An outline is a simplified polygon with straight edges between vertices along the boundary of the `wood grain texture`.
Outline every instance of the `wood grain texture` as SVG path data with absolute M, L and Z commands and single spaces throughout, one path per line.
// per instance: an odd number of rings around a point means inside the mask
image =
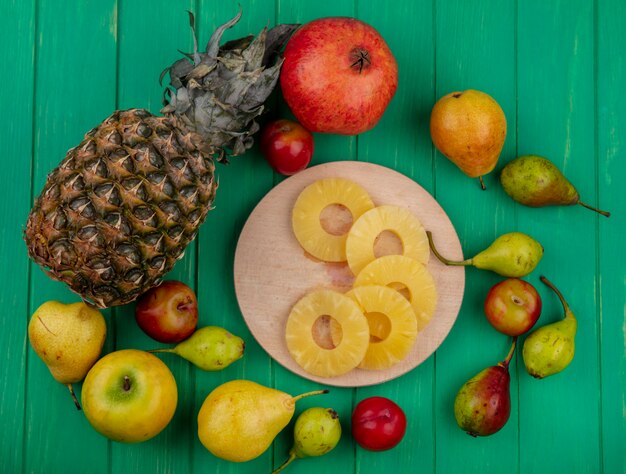
M 30 205 L 30 180 L 32 161 L 33 130 L 32 125 L 34 96 L 35 2 L 10 2 L 4 13 L 7 17 L 6 24 L 0 31 L 0 43 L 11 51 L 13 74 L 21 79 L 14 86 L 0 90 L 0 100 L 6 108 L 0 119 L 0 127 L 5 133 L 2 140 L 5 157 L 2 161 L 5 166 L 6 184 L 0 188 L 0 213 L 3 223 L 0 233 L 0 254 L 3 263 L 0 267 L 0 281 L 3 289 L 0 293 L 0 307 L 5 308 L 5 322 L 0 333 L 0 415 L 0 425 L 12 435 L 0 436 L 0 458 L 7 472 L 20 472 L 23 468 L 23 455 L 26 367 L 28 354 L 27 329 L 29 309 L 28 302 L 28 277 L 29 267 L 22 238 L 22 230 Z M 22 100 L 13 100 L 19 96 Z
M 57 7 L 48 2 L 37 3 L 37 31 L 35 60 L 34 157 L 32 180 L 33 199 L 41 191 L 47 174 L 62 160 L 68 149 L 80 142 L 87 131 L 108 116 L 115 109 L 116 39 L 115 1 L 87 1 L 59 16 Z M 28 472 L 64 471 L 70 467 L 77 471 L 106 473 L 108 469 L 108 441 L 93 430 L 81 412 L 74 407 L 66 387 L 54 381 L 44 363 L 30 350 L 26 382 L 25 455 L 24 470 Z M 46 300 L 57 300 L 66 303 L 81 301 L 64 284 L 50 280 L 37 265 L 31 264 L 30 297 L 31 312 Z M 104 351 L 111 351 L 110 311 L 106 311 L 105 317 L 109 331 Z M 75 384 L 75 389 L 80 399 L 80 384 Z M 74 447 L 78 438 L 80 449 Z
M 488 246 L 496 237 L 508 231 L 529 231 L 516 225 L 512 202 L 503 192 L 498 182 L 498 171 L 504 162 L 515 155 L 515 48 L 516 44 L 514 3 L 493 1 L 473 2 L 451 0 L 435 2 L 436 98 L 454 91 L 477 89 L 490 94 L 501 106 L 507 119 L 507 138 L 496 170 L 485 177 L 486 191 L 482 191 L 476 179 L 468 178 L 450 161 L 437 152 L 436 159 L 436 197 L 454 222 L 467 259 Z M 462 462 L 464 473 L 480 472 L 507 473 L 516 470 L 519 446 L 517 427 L 517 377 L 511 377 L 511 413 L 509 421 L 499 433 L 488 438 L 475 440 L 457 427 L 453 409 L 455 396 L 463 383 L 485 368 L 494 365 L 505 357 L 511 342 L 509 338 L 495 331 L 486 321 L 483 310 L 484 299 L 490 287 L 503 279 L 494 273 L 468 268 L 466 276 L 466 294 L 457 323 L 436 354 L 435 406 L 436 430 L 436 472 L 455 472 Z M 511 371 L 515 372 L 515 364 L 511 364 Z
M 538 281 L 538 275 L 544 275 L 558 287 L 568 301 L 579 322 L 575 358 L 564 372 L 539 381 L 520 371 L 520 471 L 569 472 L 597 472 L 601 470 L 599 429 L 600 409 L 596 277 L 597 273 L 596 240 L 599 215 L 578 206 L 534 209 L 518 206 L 519 228 L 528 229 L 544 245 L 545 255 L 529 281 L 537 286 L 544 303 L 538 326 L 563 318 L 562 309 L 554 294 Z M 590 199 L 593 206 L 597 192 L 594 138 L 594 66 L 593 49 L 594 14 L 592 2 L 570 2 L 568 8 L 539 1 L 529 1 L 520 9 L 518 19 L 518 137 L 520 154 L 534 153 L 546 156 L 556 164 L 577 188 L 583 199 Z M 543 87 L 546 77 L 550 77 L 550 87 Z M 561 424 L 567 419 L 567 429 Z
M 272 385 L 270 368 L 271 362 L 249 333 L 237 305 L 233 284 L 233 259 L 237 239 L 246 217 L 252 210 L 254 206 L 272 186 L 273 174 L 256 149 L 241 156 L 232 158 L 228 165 L 218 165 L 217 170 L 219 185 L 215 202 L 215 209 L 210 212 L 198 238 L 197 269 L 198 301 L 200 309 L 200 323 L 204 325 L 216 325 L 221 326 L 244 339 L 246 346 L 244 358 L 221 372 L 209 373 L 195 371 L 196 383 L 193 406 L 194 415 L 189 423 L 189 428 L 194 434 L 192 458 L 192 472 L 204 473 L 209 468 L 217 472 L 232 473 L 246 473 L 271 472 L 272 454 L 270 449 L 258 458 L 245 464 L 235 464 L 217 459 L 202 446 L 197 437 L 197 412 L 208 394 L 220 384 L 233 379 L 249 379 L 268 386 Z M 258 34 L 264 26 L 271 25 L 274 15 L 274 2 L 262 0 L 248 3 L 244 6 L 245 12 L 239 23 L 224 35 L 225 40 L 237 38 L 252 34 Z M 204 45 L 215 28 L 231 18 L 240 10 L 237 1 L 214 2 L 199 2 L 197 19 L 199 44 Z
M 600 447 L 602 456 L 600 466 L 605 473 L 626 473 L 626 456 L 624 452 L 626 441 L 626 252 L 623 242 L 623 232 L 626 227 L 626 205 L 621 177 L 625 176 L 624 162 L 620 158 L 626 150 L 626 118 L 623 112 L 626 106 L 626 98 L 616 85 L 626 82 L 626 33 L 621 19 L 626 18 L 626 5 L 622 2 L 618 3 L 602 0 L 597 2 L 595 37 L 596 41 L 596 98 L 595 121 L 597 172 L 597 204 L 608 208 L 613 212 L 610 219 L 598 219 L 598 268 L 595 282 L 598 293 L 597 311 L 599 338 L 601 411 L 600 424 Z
M 303 24 L 314 19 L 330 16 L 355 16 L 358 1 L 344 0 L 301 2 L 295 2 L 288 0 L 277 0 L 276 5 L 276 23 L 298 23 Z M 358 137 L 321 134 L 314 134 L 315 150 L 310 166 L 327 162 L 357 159 L 357 147 Z M 296 408 L 296 416 L 310 406 L 322 406 L 334 408 L 339 415 L 344 433 L 349 433 L 350 427 L 349 419 L 356 395 L 354 389 L 332 387 L 329 395 L 318 399 L 304 399 Z M 304 392 L 326 387 L 316 382 L 308 381 L 286 370 L 278 364 L 273 363 L 273 381 L 276 388 L 292 392 Z M 354 440 L 344 435 L 336 448 L 327 455 L 333 467 L 338 472 L 354 472 L 356 468 Z M 277 438 L 273 448 L 274 458 L 273 466 L 277 467 L 286 457 L 293 444 L 293 421 Z M 293 117 L 283 100 L 279 99 L 277 111 L 280 116 Z M 316 468 L 300 462 L 289 468 L 295 471 L 305 471 Z M 280 183 L 284 177 L 275 175 L 274 184 Z
M 192 0 L 162 1 L 152 1 L 148 9 L 144 1 L 118 1 L 117 22 L 118 51 L 117 60 L 117 109 L 144 108 L 157 115 L 162 107 L 162 94 L 168 78 L 164 79 L 163 85 L 159 84 L 159 77 L 163 69 L 182 57 L 181 51 L 190 52 L 193 48 L 193 39 L 187 11 L 195 11 L 195 4 Z M 174 417 L 168 426 L 153 442 L 134 445 L 111 443 L 110 471 L 117 473 L 172 471 L 176 469 L 189 472 L 192 449 L 196 435 L 190 427 L 195 416 L 193 408 L 195 369 L 188 361 L 172 354 L 158 354 L 172 372 L 178 387 L 178 404 Z M 136 324 L 134 312 L 135 304 L 113 308 L 115 325 L 115 350 L 130 348 L 151 349 L 165 346 L 148 337 Z M 181 281 L 196 290 L 196 252 L 197 240 L 187 247 L 184 258 L 177 263 L 165 279 Z
M 221 182 L 215 205 L 196 240 L 168 278 L 185 281 L 196 289 L 200 305 L 200 325 L 218 324 L 246 339 L 246 356 L 222 372 L 204 373 L 172 355 L 162 356 L 178 380 L 180 403 L 173 423 L 158 437 L 141 445 L 120 445 L 108 441 L 95 432 L 29 346 L 25 330 L 31 313 L 45 300 L 78 301 L 64 285 L 48 279 L 37 266 L 28 263 L 21 233 L 32 199 L 39 193 L 47 174 L 86 133 L 116 108 L 143 106 L 157 113 L 160 107 L 159 72 L 192 45 L 185 10 L 195 12 L 200 46 L 205 45 L 213 29 L 243 9 L 242 21 L 225 35 L 226 40 L 252 33 L 278 22 L 304 22 L 324 16 L 357 16 L 381 31 L 399 63 L 399 89 L 378 126 L 357 138 L 316 134 L 313 164 L 353 159 L 387 166 L 411 178 L 434 196 L 453 222 L 466 257 L 479 252 L 501 233 L 517 230 L 531 234 L 545 246 L 545 255 L 537 270 L 526 279 L 536 286 L 545 304 L 539 325 L 560 319 L 562 310 L 555 296 L 537 278 L 543 273 L 561 289 L 579 319 L 576 358 L 564 372 L 539 382 L 527 375 L 520 352 L 512 365 L 512 414 L 504 429 L 489 438 L 473 439 L 457 428 L 451 409 L 456 391 L 467 378 L 504 357 L 510 341 L 487 324 L 481 307 L 489 287 L 502 279 L 490 273 L 467 268 L 465 296 L 457 322 L 439 350 L 411 372 L 383 384 L 355 389 L 331 387 L 330 394 L 298 401 L 296 416 L 311 405 L 336 408 L 345 431 L 337 448 L 323 457 L 296 461 L 288 473 L 315 473 L 326 470 L 364 474 L 386 472 L 626 473 L 626 268 L 622 234 L 626 226 L 626 202 L 623 191 L 626 101 L 620 87 L 626 79 L 626 6 L 622 0 L 525 1 L 463 0 L 341 0 L 316 2 L 277 0 L 85 1 L 61 9 L 51 1 L 4 1 L 0 45 L 7 68 L 7 83 L 0 94 L 3 100 L 2 129 L 4 184 L 0 192 L 1 307 L 5 309 L 0 346 L 0 458 L 3 472 L 252 473 L 269 472 L 284 460 L 292 444 L 293 421 L 279 434 L 271 449 L 252 462 L 241 464 L 220 461 L 206 451 L 197 438 L 197 412 L 206 395 L 220 383 L 242 377 L 294 394 L 327 386 L 299 377 L 271 360 L 247 329 L 235 297 L 233 266 L 237 239 L 253 207 L 285 177 L 273 174 L 256 147 L 217 170 Z M 503 106 L 508 122 L 507 140 L 496 170 L 486 177 L 486 192 L 433 149 L 428 130 L 429 113 L 437 98 L 448 92 L 470 88 L 487 91 Z M 577 187 L 583 200 L 613 212 L 608 220 L 578 206 L 531 209 L 515 204 L 500 188 L 497 172 L 511 159 L 522 153 L 539 153 L 553 160 Z M 393 450 L 374 454 L 358 447 L 350 434 L 350 415 L 357 401 L 376 394 L 396 400 L 408 415 L 407 437 Z M 133 305 L 105 312 L 109 331 L 104 352 L 126 347 L 146 349 L 154 344 L 134 324 Z M 292 115 L 277 91 L 262 122 Z
M 375 27 L 385 39 L 398 62 L 399 76 L 398 90 L 381 120 L 374 129 L 358 137 L 357 156 L 359 160 L 377 163 L 394 169 L 410 177 L 435 196 L 434 154 L 428 127 L 430 113 L 435 97 L 435 59 L 434 24 L 435 2 L 395 1 L 392 9 L 383 0 L 357 4 L 357 17 Z M 407 438 L 413 441 L 396 449 L 380 453 L 356 449 L 357 471 L 362 474 L 386 472 L 392 464 L 398 472 L 414 472 L 418 467 L 421 472 L 435 472 L 435 367 L 436 353 L 409 373 L 385 384 L 384 390 L 376 386 L 360 388 L 356 390 L 355 402 L 382 394 L 398 403 L 408 415 Z

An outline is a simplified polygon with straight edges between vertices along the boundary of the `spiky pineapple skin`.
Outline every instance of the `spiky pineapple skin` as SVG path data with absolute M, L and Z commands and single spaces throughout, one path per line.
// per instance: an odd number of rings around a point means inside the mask
M 48 176 L 42 192 L 36 200 L 27 221 L 25 236 L 30 257 L 45 269 L 52 278 L 68 283 L 72 291 L 101 308 L 128 303 L 157 283 L 183 255 L 185 247 L 194 238 L 214 199 L 217 186 L 214 162 L 193 144 L 190 133 L 177 129 L 168 117 L 158 117 L 141 108 L 114 112 L 101 124 L 87 133 L 80 144 L 68 151 L 64 159 Z
M 279 25 L 269 30 L 265 28 L 255 38 L 251 35 L 219 45 L 223 32 L 240 21 L 241 12 L 214 31 L 203 53 L 198 50 L 194 16 L 189 12 L 195 50 L 165 69 L 160 79 L 169 73 L 170 81 L 164 92 L 163 117 L 158 117 L 143 109 L 118 111 L 88 133 L 80 144 L 68 152 L 64 160 L 50 174 L 29 215 L 24 235 L 30 257 L 53 278 L 64 282 L 87 302 L 102 308 L 128 303 L 159 282 L 183 255 L 185 248 L 193 239 L 211 207 L 217 186 L 213 158 L 226 162 L 226 155 L 239 156 L 253 145 L 252 135 L 260 128 L 254 119 L 264 112 L 264 104 L 277 82 L 283 60 L 276 55 L 298 25 Z

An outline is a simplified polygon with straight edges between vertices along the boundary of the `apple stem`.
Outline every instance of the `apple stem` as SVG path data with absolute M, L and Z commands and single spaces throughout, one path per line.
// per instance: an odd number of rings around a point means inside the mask
M 190 310 L 192 307 L 193 309 L 193 303 L 191 302 L 185 302 L 187 303 L 182 303 L 177 306 L 177 310 L 182 312 Z
M 290 452 L 289 458 L 278 468 L 271 473 L 275 474 L 281 471 L 286 467 L 293 461 L 296 459 L 295 449 Z
M 81 406 L 74 392 L 72 384 L 69 384 L 68 382 L 67 386 L 74 402 L 77 409 L 77 410 L 81 410 Z
M 456 261 L 451 261 L 447 259 L 440 255 L 435 246 L 433 240 L 431 231 L 426 231 L 427 237 L 428 237 L 429 245 L 433 253 L 437 259 L 446 265 L 459 266 L 465 266 L 472 263 L 470 260 L 465 260 L 460 262 Z
M 127 375 L 124 375 L 124 379 L 123 390 L 126 392 L 130 391 L 131 388 L 130 379 Z
M 608 218 L 609 216 L 610 218 L 610 212 L 604 211 L 597 208 L 591 206 L 579 200 L 577 203 L 582 206 L 586 208 L 594 211 Z
M 513 342 L 508 354 L 507 355 L 505 359 L 501 364 L 504 368 L 508 368 L 509 364 L 511 360 L 516 347 L 517 337 L 516 335 L 513 339 Z
M 483 191 L 486 190 L 486 187 L 484 183 L 483 178 L 482 176 L 479 176 L 479 180 L 481 188 Z
M 567 314 L 570 310 L 569 306 L 560 292 L 546 277 L 542 275 L 540 278 L 541 281 L 554 291 L 560 300 L 563 306 L 564 312 Z
M 299 395 L 294 397 L 292 397 L 292 401 L 295 402 L 305 397 L 316 395 L 329 393 L 329 390 L 325 389 L 324 390 L 320 390 L 308 392 Z

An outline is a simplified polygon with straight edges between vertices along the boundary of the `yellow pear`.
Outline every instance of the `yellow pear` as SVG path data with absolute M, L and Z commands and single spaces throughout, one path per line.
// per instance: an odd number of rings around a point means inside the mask
M 70 304 L 65 304 L 55 301 L 48 301 L 40 306 L 33 314 L 28 325 L 28 333 L 31 346 L 48 367 L 53 377 L 60 383 L 67 385 L 78 409 L 81 409 L 71 384 L 83 380 L 89 370 L 100 356 L 106 335 L 106 325 L 102 314 L 97 310 L 88 306 L 82 302 Z
M 499 104 L 489 95 L 483 92 L 471 89 L 461 92 L 452 92 L 439 99 L 433 108 L 430 120 L 430 129 L 433 142 L 439 151 L 454 163 L 467 175 L 474 178 L 479 177 L 483 188 L 482 176 L 492 171 L 497 163 L 505 141 L 507 124 L 505 115 Z
M 281 391 L 264 386 L 248 380 L 233 380 L 218 386 L 207 396 L 198 414 L 198 433 L 200 441 L 215 456 L 232 462 L 243 462 L 251 460 L 259 456 L 268 449 L 276 436 L 289 422 L 293 416 L 296 401 L 306 396 L 327 393 L 327 390 L 308 392 L 295 397 Z

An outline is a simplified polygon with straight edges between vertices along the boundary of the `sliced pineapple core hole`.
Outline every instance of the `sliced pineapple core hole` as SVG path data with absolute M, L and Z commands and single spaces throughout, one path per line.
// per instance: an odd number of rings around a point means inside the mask
M 370 334 L 368 350 L 358 367 L 369 370 L 379 370 L 388 368 L 404 359 L 410 351 L 417 336 L 417 323 L 416 316 L 409 302 L 397 292 L 386 286 L 376 285 L 370 285 L 352 288 L 346 295 L 354 299 L 361 308 L 366 318 Z
M 329 315 L 322 315 L 316 319 L 311 329 L 313 339 L 317 345 L 323 349 L 331 350 L 335 348 L 340 344 L 343 337 L 343 332 L 341 324 L 336 319 Z
M 357 275 L 367 265 L 378 258 L 394 255 L 403 255 L 414 259 L 423 264 L 427 264 L 430 253 L 426 232 L 417 217 L 407 209 L 390 205 L 382 205 L 366 212 L 356 219 L 347 236 L 345 252 L 348 264 L 353 273 Z
M 373 248 L 375 258 L 379 258 L 388 255 L 402 255 L 404 251 L 404 247 L 402 241 L 398 235 L 391 230 L 384 230 L 375 237 Z
M 352 370 L 363 360 L 369 344 L 369 330 L 367 320 L 358 304 L 349 297 L 336 291 L 323 289 L 310 292 L 295 303 L 287 319 L 285 337 L 288 350 L 295 362 L 307 372 L 322 377 L 339 376 Z
M 393 289 L 402 295 L 406 299 L 410 302 L 412 301 L 412 297 L 410 289 L 404 284 L 400 282 L 392 282 L 385 285 L 387 286 L 392 289 Z
M 418 319 L 418 329 L 422 330 L 430 321 L 435 313 L 437 302 L 437 292 L 434 279 L 426 267 L 414 259 L 399 255 L 387 255 L 374 260 L 364 267 L 355 279 L 354 286 L 381 285 L 394 289 L 407 299 L 412 306 Z
M 326 233 L 336 236 L 346 235 L 353 223 L 353 218 L 352 214 L 348 208 L 341 204 L 335 203 L 327 206 L 320 212 L 320 224 Z
M 346 262 L 346 242 L 348 231 L 352 225 L 363 213 L 374 208 L 374 204 L 366 191 L 358 184 L 346 179 L 338 178 L 326 178 L 314 182 L 305 188 L 298 197 L 292 210 L 292 229 L 297 240 L 306 252 L 317 259 L 327 262 Z
M 390 333 L 391 333 L 392 327 L 391 321 L 387 315 L 381 312 L 366 312 L 365 315 L 368 322 L 370 334 L 370 343 L 376 343 L 386 340 Z

